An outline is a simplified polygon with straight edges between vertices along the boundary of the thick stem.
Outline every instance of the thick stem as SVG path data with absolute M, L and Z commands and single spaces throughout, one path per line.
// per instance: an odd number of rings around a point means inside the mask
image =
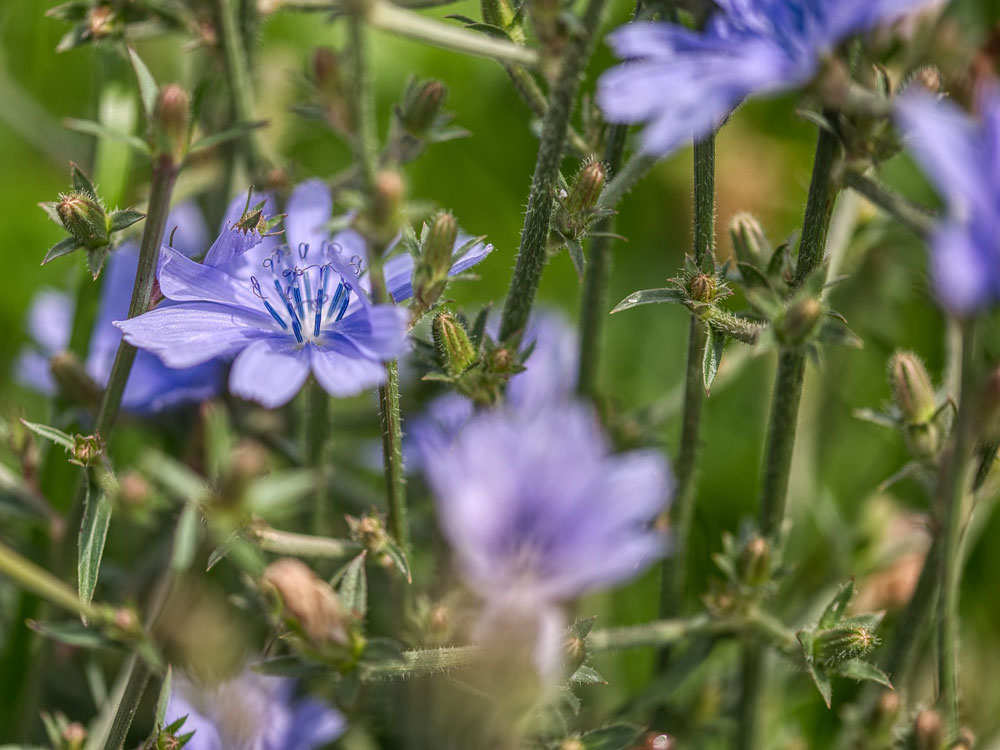
M 225 71 L 232 100 L 232 116 L 235 124 L 252 122 L 254 118 L 253 113 L 254 91 L 250 73 L 251 68 L 238 16 L 238 0 L 218 0 L 218 10 L 219 28 L 224 55 Z M 255 130 L 251 130 L 244 136 L 246 145 L 245 154 L 247 170 L 252 173 L 261 167 L 264 162 Z
M 589 0 L 577 35 L 567 49 L 559 76 L 550 93 L 548 110 L 544 119 L 541 139 L 515 268 L 500 323 L 500 340 L 505 341 L 522 332 L 529 319 L 547 257 L 547 247 L 556 183 L 565 145 L 569 123 L 579 86 L 582 70 L 590 55 L 607 0 Z
M 962 330 L 962 350 L 961 389 L 953 439 L 940 473 L 937 496 L 938 508 L 943 520 L 939 579 L 941 590 L 939 601 L 939 697 L 943 705 L 950 737 L 956 739 L 960 727 L 958 662 L 959 648 L 959 604 L 962 566 L 961 541 L 965 518 L 965 487 L 968 465 L 973 446 L 973 429 L 977 376 L 977 360 L 975 326 L 973 321 L 965 321 Z
M 774 539 L 784 519 L 787 491 L 794 447 L 796 426 L 805 372 L 805 353 L 797 349 L 784 349 L 779 354 L 764 454 L 758 508 L 760 532 Z M 836 192 L 832 177 L 839 154 L 839 146 L 835 135 L 820 129 L 817 144 L 793 284 L 800 284 L 821 266 Z M 744 647 L 741 681 L 742 686 L 736 746 L 742 750 L 758 750 L 761 742 L 761 717 L 766 691 L 766 656 L 759 645 L 749 643 Z
M 598 394 L 598 378 L 602 345 L 602 335 L 607 312 L 608 287 L 610 278 L 612 232 L 614 225 L 614 216 L 609 216 L 598 223 L 587 260 L 580 312 L 579 356 L 577 390 L 580 395 L 596 398 Z M 611 127 L 604 153 L 604 164 L 613 175 L 621 166 L 627 134 L 627 126 L 619 124 Z
M 329 397 L 318 381 L 311 380 L 306 389 L 305 448 L 306 461 L 316 472 L 316 490 L 314 496 L 313 530 L 320 532 L 326 528 L 330 515 L 327 506 L 327 470 L 324 453 L 329 436 L 329 416 L 330 410 Z

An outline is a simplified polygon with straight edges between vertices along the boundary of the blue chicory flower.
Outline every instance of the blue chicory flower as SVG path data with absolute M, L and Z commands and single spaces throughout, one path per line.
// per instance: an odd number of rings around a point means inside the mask
M 165 367 L 156 356 L 139 351 L 123 395 L 122 406 L 126 411 L 139 414 L 152 414 L 187 403 L 212 397 L 222 389 L 223 365 L 214 362 L 180 370 Z M 127 315 L 138 264 L 138 245 L 129 241 L 111 255 L 104 272 L 102 292 L 84 366 L 88 374 L 102 387 L 108 381 L 122 334 L 112 322 Z M 17 378 L 22 384 L 46 394 L 53 394 L 57 389 L 49 368 L 49 358 L 68 348 L 74 307 L 72 298 L 64 292 L 48 289 L 39 293 L 33 301 L 28 316 L 28 329 L 35 346 L 24 349 L 17 363 Z M 202 251 L 207 241 L 208 233 L 201 215 L 194 203 L 182 203 L 168 217 L 166 232 L 173 232 L 173 247 L 180 254 L 193 255 Z
M 632 577 L 664 553 L 666 541 L 651 523 L 666 507 L 671 487 L 668 467 L 659 452 L 645 450 L 613 455 L 593 412 L 583 405 L 567 402 L 532 412 L 511 408 L 481 411 L 469 418 L 452 440 L 440 439 L 425 454 L 425 472 L 437 503 L 440 524 L 456 555 L 459 571 L 468 585 L 486 601 L 480 633 L 515 622 L 535 632 L 534 660 L 541 675 L 552 675 L 559 663 L 560 637 L 564 623 L 561 604 L 593 590 L 611 586 Z
M 943 196 L 947 205 L 947 216 L 933 232 L 931 265 L 936 294 L 944 307 L 957 314 L 971 313 L 989 303 L 1000 301 L 1000 245 L 996 242 L 1000 232 L 1000 89 L 984 90 L 981 99 L 981 119 L 976 121 L 962 113 L 955 105 L 923 93 L 910 93 L 902 96 L 897 105 L 897 116 L 914 155 Z
M 642 151 L 655 156 L 664 156 L 690 139 L 706 136 L 748 96 L 791 89 L 811 81 L 823 61 L 845 37 L 897 20 L 929 0 L 714 0 L 719 9 L 700 33 L 678 25 L 660 22 L 631 23 L 610 34 L 609 43 L 625 62 L 603 74 L 599 82 L 598 101 L 609 121 L 627 123 L 647 122 L 642 138 Z
M 346 721 L 340 713 L 319 700 L 295 696 L 295 682 L 289 679 L 258 674 L 248 670 L 232 680 L 210 688 L 201 688 L 182 680 L 177 680 L 168 701 L 165 723 L 169 724 L 183 717 L 187 717 L 178 734 L 194 733 L 185 750 L 317 750 L 339 737 L 346 729 Z

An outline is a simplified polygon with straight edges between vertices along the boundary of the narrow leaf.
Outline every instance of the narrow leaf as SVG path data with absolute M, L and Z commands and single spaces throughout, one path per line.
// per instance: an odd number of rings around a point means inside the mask
M 711 386 L 719 369 L 726 341 L 726 333 L 713 326 L 709 326 L 708 336 L 703 361 L 703 379 L 706 396 L 710 393 Z
M 582 282 L 584 278 L 586 263 L 583 248 L 579 241 L 570 238 L 566 240 L 567 250 L 578 276 L 578 280 Z
M 365 617 L 367 612 L 367 579 L 365 565 L 367 552 L 362 550 L 344 569 L 338 591 L 339 596 L 346 606 L 360 618 Z
M 102 269 L 110 253 L 108 245 L 96 248 L 88 248 L 86 255 L 87 266 L 91 273 L 93 279 L 96 280 L 99 276 Z
M 31 629 L 47 638 L 76 648 L 89 649 L 103 648 L 115 645 L 105 635 L 98 630 L 86 626 L 78 622 L 42 622 L 30 620 L 26 623 Z
M 844 661 L 836 665 L 835 670 L 839 675 L 858 681 L 871 681 L 890 689 L 894 689 L 887 674 L 874 665 L 858 659 Z
M 55 259 L 72 253 L 82 248 L 78 241 L 73 237 L 67 237 L 53 245 L 46 253 L 42 261 L 41 265 L 45 265 Z
M 125 143 L 143 155 L 148 155 L 150 151 L 148 144 L 136 136 L 113 129 L 94 121 L 71 118 L 66 118 L 63 122 L 66 127 L 72 130 L 97 137 Z
M 177 524 L 171 558 L 171 568 L 176 571 L 184 571 L 190 568 L 193 561 L 200 535 L 200 515 L 196 504 L 189 502 L 184 506 Z
M 269 121 L 264 120 L 245 123 L 241 123 L 228 129 L 205 137 L 200 139 L 191 146 L 189 153 L 194 154 L 232 140 L 243 137 L 254 130 L 266 127 L 269 123 Z
M 412 584 L 412 577 L 410 569 L 403 550 L 393 541 L 389 540 L 385 546 L 384 551 L 397 569 L 406 579 L 408 583 Z
M 152 118 L 159 93 L 158 87 L 150 71 L 134 49 L 128 47 L 128 54 L 136 76 L 144 112 L 147 118 Z
M 822 697 L 827 707 L 830 708 L 832 700 L 832 685 L 829 675 L 824 671 L 816 668 L 815 664 L 810 661 L 807 665 L 807 669 Z
M 72 437 L 66 433 L 53 427 L 47 425 L 30 422 L 21 418 L 21 423 L 32 432 L 45 439 L 47 439 L 62 446 L 68 450 L 74 449 L 74 441 Z
M 682 303 L 686 300 L 684 294 L 679 288 L 661 288 L 638 291 L 628 296 L 612 309 L 611 314 L 642 305 L 658 303 Z
M 170 696 L 172 684 L 172 667 L 168 665 L 161 687 L 158 697 L 154 721 L 154 726 L 158 729 L 164 725 L 167 706 Z
M 111 232 L 115 232 L 120 231 L 132 225 L 145 218 L 146 214 L 130 208 L 116 211 L 111 214 L 110 219 L 110 228 Z
M 80 599 L 88 604 L 92 601 L 97 582 L 113 506 L 103 491 L 95 492 L 88 477 L 88 484 L 79 536 L 78 577 L 78 591 Z
M 86 192 L 93 196 L 97 196 L 96 190 L 90 179 L 76 163 L 71 161 L 70 163 L 71 173 L 71 182 L 75 191 L 80 192 Z
M 842 618 L 853 595 L 855 586 L 853 579 L 841 585 L 837 593 L 828 605 L 821 616 L 818 625 L 818 629 L 825 629 L 830 628 L 838 624 Z
M 286 515 L 297 510 L 299 501 L 316 489 L 316 473 L 310 469 L 276 472 L 251 484 L 246 493 L 246 507 L 255 514 L 270 520 Z
M 643 732 L 642 728 L 626 724 L 614 724 L 585 733 L 580 739 L 583 746 L 587 750 L 622 750 L 633 747 L 639 740 Z

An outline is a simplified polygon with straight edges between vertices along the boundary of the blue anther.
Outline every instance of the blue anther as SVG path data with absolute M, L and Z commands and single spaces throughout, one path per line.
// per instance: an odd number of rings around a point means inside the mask
M 342 319 L 347 310 L 350 298 L 350 289 L 345 287 L 346 292 L 337 315 L 334 321 L 338 321 Z
M 345 289 L 345 285 L 341 282 L 335 292 L 327 312 L 328 315 L 332 316 L 339 303 Z
M 320 332 L 323 311 L 324 293 L 323 287 L 321 286 L 317 294 L 316 300 L 314 321 L 313 334 L 314 337 L 318 337 Z
M 276 320 L 283 330 L 287 330 L 287 324 L 274 308 L 268 301 L 264 300 L 264 304 L 267 310 L 272 316 Z

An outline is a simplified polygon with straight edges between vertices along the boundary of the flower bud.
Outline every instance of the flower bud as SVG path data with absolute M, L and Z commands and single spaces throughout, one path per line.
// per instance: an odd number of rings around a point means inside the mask
M 115 10 L 111 5 L 105 4 L 99 4 L 89 10 L 87 17 L 87 27 L 90 37 L 94 39 L 100 39 L 108 36 L 113 33 L 115 24 L 118 19 Z
M 61 393 L 74 403 L 86 406 L 96 404 L 100 399 L 102 390 L 88 373 L 78 358 L 70 352 L 59 352 L 51 357 L 49 361 L 50 371 Z
M 870 628 L 858 626 L 836 627 L 819 632 L 815 638 L 813 655 L 817 662 L 824 665 L 832 665 L 853 659 L 868 653 L 878 645 L 879 639 Z
M 692 300 L 703 303 L 709 303 L 713 301 L 715 297 L 717 287 L 717 283 L 714 275 L 699 273 L 691 278 L 688 284 L 688 294 Z
M 373 229 L 379 236 L 387 241 L 396 234 L 401 223 L 401 210 L 406 190 L 405 184 L 400 173 L 393 170 L 383 170 L 376 175 L 370 214 Z
M 924 65 L 915 69 L 905 78 L 900 87 L 899 93 L 901 94 L 914 88 L 921 89 L 928 93 L 936 94 L 942 90 L 942 78 L 940 70 L 936 66 L 930 65 Z
M 792 304 L 785 312 L 777 329 L 778 337 L 782 344 L 793 347 L 804 343 L 814 330 L 823 313 L 823 309 L 819 301 L 810 297 L 801 299 Z
M 310 60 L 310 65 L 313 81 L 320 91 L 339 91 L 342 81 L 340 60 L 336 52 L 328 47 L 320 47 L 315 49 Z
M 899 695 L 895 690 L 887 689 L 882 693 L 877 702 L 871 717 L 871 723 L 873 728 L 889 728 L 894 724 L 899 712 L 901 705 Z
M 73 438 L 74 444 L 71 454 L 71 462 L 83 466 L 92 466 L 98 462 L 103 452 L 104 447 L 103 442 L 97 434 L 87 435 L 74 434 Z
M 61 734 L 62 743 L 60 747 L 64 750 L 80 750 L 86 740 L 87 734 L 86 729 L 79 723 L 73 722 L 66 725 Z
M 63 225 L 77 241 L 90 249 L 108 245 L 110 234 L 109 221 L 104 207 L 96 196 L 82 192 L 72 192 L 61 197 L 55 208 Z
M 464 325 L 450 312 L 442 311 L 434 319 L 432 326 L 432 335 L 441 361 L 446 372 L 450 375 L 454 376 L 458 375 L 468 368 L 476 359 L 476 352 L 470 340 Z
M 744 263 L 757 266 L 762 266 L 769 261 L 772 249 L 760 222 L 751 214 L 744 211 L 733 216 L 730 226 L 730 234 L 734 252 L 738 261 Z
M 927 371 L 920 358 L 911 352 L 897 351 L 889 361 L 889 376 L 894 400 L 906 424 L 920 424 L 928 422 L 936 411 L 936 396 Z
M 915 750 L 940 750 L 944 739 L 943 723 L 939 714 L 931 709 L 924 709 L 917 714 L 914 720 L 909 746 Z
M 754 536 L 745 544 L 740 557 L 740 576 L 745 583 L 752 586 L 759 586 L 770 580 L 771 570 L 771 551 L 768 543 L 762 536 Z
M 150 485 L 142 475 L 134 471 L 130 471 L 121 476 L 119 484 L 119 491 L 117 499 L 120 503 L 127 507 L 135 508 L 144 506 L 149 499 L 151 491 Z
M 383 550 L 389 538 L 382 519 L 375 515 L 366 515 L 358 519 L 347 515 L 346 519 L 352 539 L 358 542 L 371 553 L 378 554 Z
M 264 572 L 262 582 L 276 590 L 282 601 L 286 615 L 296 621 L 306 637 L 315 645 L 332 644 L 347 646 L 350 640 L 344 612 L 339 600 L 330 585 L 318 578 L 306 564 L 294 558 L 282 558 L 269 565 Z
M 558 750 L 586 750 L 586 746 L 581 739 L 574 737 L 570 737 L 562 740 L 558 746 Z
M 453 250 L 457 239 L 458 229 L 457 223 L 453 215 L 447 212 L 440 212 L 433 218 L 421 250 L 421 265 L 426 266 L 436 280 L 447 278 L 451 266 Z
M 408 92 L 399 112 L 399 120 L 404 129 L 413 136 L 419 137 L 425 135 L 435 123 L 448 96 L 448 89 L 440 80 L 429 80 L 422 84 L 413 86 Z
M 573 182 L 565 202 L 565 208 L 573 218 L 583 217 L 595 208 L 605 184 L 607 173 L 603 164 L 598 161 L 592 161 L 583 165 Z
M 154 121 L 158 140 L 162 149 L 173 158 L 176 163 L 182 160 L 187 151 L 189 134 L 190 116 L 190 107 L 188 93 L 179 84 L 170 84 L 161 89 L 155 108 Z

